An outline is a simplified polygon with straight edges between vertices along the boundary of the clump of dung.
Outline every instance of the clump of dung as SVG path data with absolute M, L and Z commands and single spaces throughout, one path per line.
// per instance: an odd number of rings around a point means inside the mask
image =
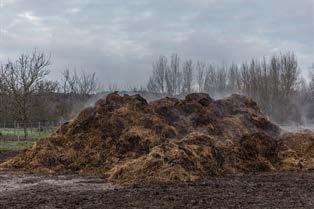
M 280 135 L 280 129 L 268 120 L 251 98 L 245 96 L 233 95 L 225 99 L 215 101 L 206 94 L 190 94 L 183 100 L 171 98 L 165 98 L 149 103 L 138 95 L 130 96 L 113 93 L 99 100 L 94 107 L 89 107 L 85 109 L 75 118 L 59 127 L 57 131 L 48 138 L 44 138 L 35 143 L 33 147 L 1 165 L 1 169 L 21 169 L 34 172 L 57 173 L 71 173 L 105 175 L 113 182 L 126 184 L 142 181 L 191 181 L 203 179 L 213 176 L 241 172 L 259 172 L 283 170 L 313 169 L 313 146 L 314 136 L 311 132 Z

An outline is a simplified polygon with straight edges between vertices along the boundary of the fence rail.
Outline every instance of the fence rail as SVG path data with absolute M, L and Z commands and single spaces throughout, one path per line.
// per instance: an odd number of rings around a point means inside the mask
M 38 121 L 36 122 L 23 123 L 21 122 L 9 122 L 11 123 L 4 122 L 0 123 L 0 140 L 16 140 L 25 139 L 25 132 L 24 128 L 26 128 L 26 139 L 29 140 L 33 140 L 47 136 L 53 132 L 56 128 L 58 126 L 62 123 L 61 122 L 51 121 Z
M 15 121 L 17 122 L 0 122 L 0 129 L 3 128 L 24 128 L 24 127 L 29 128 L 33 128 L 50 127 L 55 127 L 61 124 L 63 122 L 57 121 L 46 121 L 26 122 L 28 123 L 21 122 Z

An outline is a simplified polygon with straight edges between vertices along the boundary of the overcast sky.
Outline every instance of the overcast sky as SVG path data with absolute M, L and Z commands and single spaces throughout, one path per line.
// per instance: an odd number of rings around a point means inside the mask
M 268 56 L 279 51 L 293 50 L 298 57 L 304 76 L 313 62 L 313 0 L 0 0 L 0 60 L 11 58 L 22 52 L 29 52 L 36 48 L 49 52 L 52 56 L 51 77 L 55 78 L 68 66 L 86 70 L 97 73 L 99 80 L 108 83 L 115 83 L 131 85 L 139 83 L 144 84 L 151 70 L 151 64 L 160 54 L 168 55 L 176 51 L 180 56 L 210 62 L 219 63 L 242 62 L 254 57 Z

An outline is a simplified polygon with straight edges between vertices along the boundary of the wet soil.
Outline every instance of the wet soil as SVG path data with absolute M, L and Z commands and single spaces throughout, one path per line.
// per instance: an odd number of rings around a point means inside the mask
M 53 176 L 29 174 L 5 171 L 7 172 L 0 172 L 0 208 L 22 208 L 44 208 L 49 209 L 62 208 L 66 209 L 71 208 L 169 208 L 281 208 L 314 208 L 314 172 L 298 173 L 257 174 L 247 175 L 236 175 L 217 178 L 213 178 L 205 182 L 181 183 L 161 183 L 139 184 L 123 187 L 110 184 L 103 177 L 84 177 L 75 175 L 59 176 Z M 0 162 L 17 154 L 17 152 L 8 152 L 6 153 L 0 153 Z
M 0 208 L 314 208 L 314 173 L 296 173 L 274 174 L 242 175 L 213 178 L 205 182 L 183 183 L 141 184 L 125 187 L 114 186 L 101 177 L 59 176 L 43 176 L 28 174 L 19 174 L 11 172 L 0 172 Z

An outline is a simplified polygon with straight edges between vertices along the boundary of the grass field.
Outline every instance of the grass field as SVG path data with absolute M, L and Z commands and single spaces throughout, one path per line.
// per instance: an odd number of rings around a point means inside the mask
M 47 129 L 41 130 L 40 131 L 37 129 L 28 129 L 27 132 L 28 137 L 31 138 L 35 139 L 38 138 L 45 137 L 52 133 L 53 131 L 53 129 L 51 128 Z M 7 136 L 20 137 L 24 137 L 24 130 L 22 129 L 3 128 L 2 128 L 0 130 L 0 136 Z
M 0 152 L 14 151 L 18 151 L 23 150 L 27 148 L 31 147 L 34 142 L 35 141 L 0 141 Z
M 24 130 L 22 129 L 18 129 L 0 128 L 0 152 L 18 151 L 31 147 L 34 142 L 38 139 L 50 135 L 53 131 L 53 129 L 46 129 L 42 130 L 34 129 L 28 129 L 28 133 L 27 131 L 28 136 L 26 140 L 24 140 Z

